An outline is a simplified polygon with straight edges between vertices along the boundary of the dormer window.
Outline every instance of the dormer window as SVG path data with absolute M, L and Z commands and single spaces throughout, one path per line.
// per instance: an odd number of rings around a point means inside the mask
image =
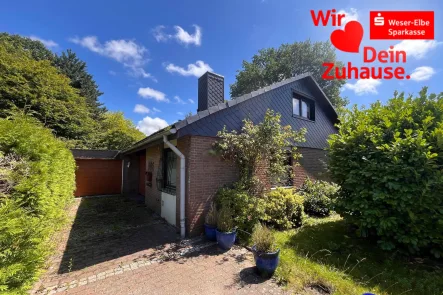
M 309 99 L 306 98 L 296 94 L 294 94 L 293 99 L 293 115 L 299 117 L 305 118 L 314 121 L 315 119 L 315 104 L 313 100 Z

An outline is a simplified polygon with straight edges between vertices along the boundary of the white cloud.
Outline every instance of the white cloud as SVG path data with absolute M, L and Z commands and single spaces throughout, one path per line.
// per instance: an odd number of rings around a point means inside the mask
M 418 67 L 415 69 L 414 70 L 410 76 L 410 79 L 416 81 L 423 81 L 428 80 L 435 74 L 435 70 L 431 67 L 427 66 L 420 66 L 422 67 Z
M 183 116 L 185 114 L 182 112 L 177 112 L 178 115 Z
M 143 114 L 147 114 L 151 112 L 151 110 L 145 106 L 140 104 L 136 104 L 133 111 L 136 113 Z
M 341 21 L 342 26 L 343 26 L 350 21 L 354 20 L 358 20 L 358 14 L 357 9 L 353 8 L 350 8 L 349 12 L 343 9 L 337 12 L 337 14 L 345 14 Z
M 188 99 L 188 101 L 192 104 L 194 104 L 195 103 L 193 99 Z
M 348 89 L 354 91 L 356 95 L 371 94 L 377 94 L 378 92 L 376 88 L 383 83 L 379 80 L 373 79 L 361 79 L 356 82 L 357 83 L 351 84 L 353 83 L 346 83 L 343 87 L 345 88 L 343 89 Z
M 402 50 L 406 52 L 407 59 L 411 57 L 418 59 L 422 59 L 426 56 L 428 52 L 434 49 L 439 45 L 443 44 L 443 42 L 438 42 L 435 40 L 404 40 L 394 46 L 394 50 L 398 51 Z
M 152 118 L 148 116 L 147 116 L 140 121 L 139 121 L 136 128 L 148 136 L 149 135 L 159 130 L 168 126 L 168 123 L 164 120 L 160 118 L 156 117 L 157 118 Z
M 171 39 L 175 39 L 176 41 L 185 45 L 193 44 L 197 46 L 201 46 L 202 34 L 201 29 L 198 25 L 193 25 L 195 29 L 195 33 L 189 33 L 179 26 L 174 26 L 175 34 L 171 34 L 165 33 L 166 26 L 160 25 L 151 30 L 155 39 L 159 42 L 165 42 Z
M 177 104 L 187 104 L 178 96 L 174 96 L 174 100 L 175 99 Z
M 111 75 L 115 76 L 118 74 L 114 71 L 110 70 L 109 73 Z
M 149 99 L 153 99 L 157 101 L 160 101 L 169 102 L 169 101 L 164 93 L 153 89 L 148 87 L 144 88 L 139 88 L 138 93 L 141 97 Z
M 50 48 L 54 47 L 58 47 L 58 45 L 55 41 L 51 40 L 42 39 L 42 38 L 32 35 L 33 36 L 29 36 L 30 39 L 35 41 L 39 41 L 45 45 L 46 47 Z
M 154 106 L 152 110 L 154 112 L 160 112 L 162 111 L 156 108 Z
M 184 30 L 184 29 L 179 26 L 174 26 L 176 33 L 174 37 L 178 40 L 177 41 L 186 45 L 191 44 L 195 44 L 193 45 L 200 46 L 201 44 L 201 39 L 202 35 L 200 26 L 194 25 L 195 30 L 195 34 L 190 34 Z
M 172 36 L 173 35 L 169 35 L 163 32 L 166 27 L 162 25 L 160 25 L 158 26 L 152 30 L 154 37 L 158 42 L 164 42 L 171 38 Z
M 171 73 L 177 73 L 183 76 L 192 76 L 199 77 L 201 76 L 208 71 L 213 71 L 213 70 L 209 65 L 204 62 L 200 60 L 199 60 L 194 64 L 188 64 L 187 69 L 177 66 L 171 63 L 166 65 L 166 70 Z
M 98 54 L 115 60 L 130 69 L 130 74 L 137 77 L 149 78 L 153 78 L 151 74 L 147 73 L 143 68 L 144 64 L 146 64 L 148 60 L 146 56 L 148 52 L 144 46 L 138 44 L 131 40 L 126 40 L 122 39 L 118 40 L 112 40 L 106 41 L 103 45 L 99 42 L 96 36 L 87 36 L 82 38 L 75 37 L 69 39 L 69 41 L 82 46 Z

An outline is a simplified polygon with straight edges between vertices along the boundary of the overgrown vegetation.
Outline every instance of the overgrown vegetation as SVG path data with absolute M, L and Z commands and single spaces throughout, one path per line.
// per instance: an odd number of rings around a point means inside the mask
M 337 192 L 339 188 L 336 184 L 325 181 L 317 180 L 312 180 L 309 178 L 307 178 L 299 190 L 300 194 L 302 195 L 304 200 L 303 204 L 305 213 L 312 216 L 329 216 L 333 208 L 335 198 Z
M 340 118 L 339 133 L 332 136 L 329 142 L 329 168 L 334 181 L 342 187 L 336 205 L 336 211 L 359 227 L 359 235 L 364 236 L 376 235 L 379 239 L 379 244 L 383 249 L 390 250 L 397 248 L 404 249 L 412 253 L 431 253 L 436 257 L 443 257 L 443 199 L 441 193 L 443 189 L 443 118 L 443 94 L 427 94 L 427 89 L 423 88 L 417 97 L 406 97 L 402 94 L 395 93 L 394 97 L 385 104 L 379 102 L 373 103 L 369 109 L 354 108 L 348 111 Z
M 376 241 L 357 237 L 354 231 L 350 231 L 349 227 L 342 218 L 337 215 L 331 215 L 330 217 L 318 218 L 308 217 L 302 227 L 297 229 L 275 233 L 277 247 L 281 249 L 280 256 L 280 264 L 276 274 L 277 279 L 282 282 L 287 282 L 289 289 L 298 294 L 335 294 L 352 295 L 370 292 L 378 295 L 399 294 L 411 294 L 418 295 L 441 294 L 443 290 L 443 271 L 439 262 L 431 259 L 415 258 L 404 256 L 398 252 L 387 252 L 377 247 Z
M 43 127 L 36 119 L 27 117 L 23 115 L 16 115 L 11 119 L 0 119 L 0 254 L 0 291 L 8 293 L 23 293 L 31 286 L 51 249 L 49 239 L 53 232 L 63 223 L 65 208 L 72 198 L 75 185 L 75 162 L 71 153 L 63 142 L 55 138 L 50 130 Z
M 304 136 L 307 129 L 301 129 L 297 131 L 292 130 L 291 126 L 281 126 L 281 114 L 268 109 L 262 122 L 255 124 L 250 119 L 244 119 L 242 128 L 240 132 L 233 130 L 229 132 L 225 127 L 217 135 L 220 139 L 214 145 L 215 150 L 220 154 L 223 159 L 233 162 L 239 169 L 240 178 L 237 186 L 248 190 L 250 194 L 257 196 L 261 196 L 266 182 L 272 179 L 277 184 L 285 180 L 292 169 L 290 165 L 285 164 L 285 161 L 288 156 L 288 148 L 290 149 L 289 154 L 296 161 L 300 156 L 296 150 L 295 143 L 301 142 L 305 141 Z M 265 176 L 258 177 L 264 170 Z M 263 170 L 263 166 L 268 167 Z
M 236 228 L 235 223 L 233 218 L 233 214 L 230 208 L 228 207 L 222 207 L 219 211 L 217 221 L 217 229 L 221 232 L 227 233 L 231 232 Z
M 107 112 L 99 100 L 102 94 L 92 76 L 88 73 L 86 63 L 77 58 L 73 51 L 68 50 L 59 56 L 46 49 L 42 43 L 17 35 L 10 35 L 6 33 L 0 33 L 0 117 L 5 118 L 15 111 L 24 111 L 29 115 L 38 119 L 44 126 L 53 130 L 55 135 L 68 143 L 70 147 L 104 149 L 124 149 L 144 137 L 143 133 L 138 130 L 130 120 L 125 119 L 122 113 Z
M 266 224 L 277 229 L 288 229 L 300 226 L 302 225 L 304 216 L 303 203 L 303 197 L 294 193 L 293 189 L 278 188 L 266 194 L 263 201 L 265 210 L 264 209 L 264 214 L 261 218 Z

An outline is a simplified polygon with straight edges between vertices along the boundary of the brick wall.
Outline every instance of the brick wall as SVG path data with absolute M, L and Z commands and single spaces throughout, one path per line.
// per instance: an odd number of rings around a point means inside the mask
M 178 144 L 179 149 L 182 148 L 186 151 L 186 180 L 186 216 L 187 232 L 190 236 L 197 235 L 202 233 L 205 215 L 218 188 L 224 185 L 229 185 L 236 181 L 238 175 L 236 167 L 229 162 L 223 161 L 218 157 L 210 153 L 215 137 L 188 136 L 183 138 L 179 139 Z
M 323 180 L 330 180 L 326 172 L 326 151 L 320 149 L 306 148 L 298 148 L 298 152 L 302 154 L 302 158 L 298 161 L 300 165 L 298 166 L 294 166 L 294 186 L 298 187 L 302 185 L 306 177 Z

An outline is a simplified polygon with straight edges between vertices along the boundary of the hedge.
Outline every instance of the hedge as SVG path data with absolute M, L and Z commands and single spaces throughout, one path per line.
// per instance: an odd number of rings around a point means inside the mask
M 405 249 L 412 253 L 431 253 L 438 258 L 443 256 L 443 123 L 443 93 L 438 95 L 432 94 L 428 95 L 425 87 L 416 98 L 405 98 L 403 94 L 397 94 L 385 104 L 378 102 L 373 104 L 367 109 L 353 108 L 340 117 L 339 133 L 332 136 L 329 142 L 329 169 L 333 179 L 341 188 L 336 204 L 336 211 L 359 227 L 358 232 L 363 236 L 374 235 L 378 237 L 380 246 L 384 249 Z
M 65 208 L 72 198 L 75 187 L 75 162 L 71 153 L 62 141 L 57 139 L 51 132 L 34 119 L 21 115 L 17 115 L 10 119 L 0 119 L 0 264 L 0 292 L 15 293 L 23 293 L 30 288 L 38 276 L 52 245 L 49 240 L 52 234 L 58 229 L 65 219 Z

